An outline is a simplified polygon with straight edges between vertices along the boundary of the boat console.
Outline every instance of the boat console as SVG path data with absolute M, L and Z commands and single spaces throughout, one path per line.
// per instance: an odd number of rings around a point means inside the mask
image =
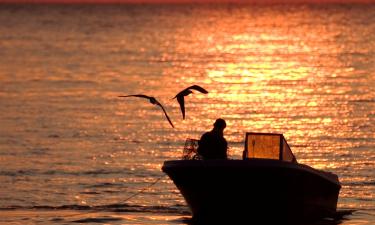
M 256 158 L 261 159 L 271 159 L 284 161 L 297 163 L 296 158 L 292 152 L 286 140 L 282 134 L 266 133 L 259 133 L 247 132 L 245 142 L 245 148 L 243 156 L 243 159 L 252 159 Z

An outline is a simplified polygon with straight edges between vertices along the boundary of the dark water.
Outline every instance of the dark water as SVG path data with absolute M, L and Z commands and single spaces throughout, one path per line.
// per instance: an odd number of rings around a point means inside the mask
M 129 224 L 185 224 L 189 221 L 190 213 L 182 197 L 171 181 L 160 171 L 163 161 L 181 157 L 185 138 L 199 138 L 204 131 L 209 130 L 217 117 L 225 118 L 228 124 L 225 135 L 229 143 L 231 158 L 240 158 L 246 131 L 283 133 L 300 162 L 338 174 L 342 185 L 338 206 L 340 212 L 355 211 L 334 224 L 375 224 L 375 5 L 303 5 L 249 6 L 243 5 L 119 6 L 37 6 L 12 6 L 0 5 L 0 224 L 59 224 L 82 223 Z M 209 91 L 209 95 L 193 94 L 186 99 L 187 118 L 182 120 L 177 102 L 171 100 L 177 92 L 193 84 L 201 85 Z M 140 99 L 118 99 L 118 94 L 152 94 L 164 104 L 176 127 L 172 129 L 159 109 Z

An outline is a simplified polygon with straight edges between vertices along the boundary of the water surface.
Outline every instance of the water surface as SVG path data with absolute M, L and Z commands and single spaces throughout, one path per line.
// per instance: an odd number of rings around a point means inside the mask
M 161 171 L 162 161 L 180 158 L 185 138 L 199 138 L 203 132 L 210 130 L 215 119 L 222 116 L 227 122 L 226 136 L 232 158 L 241 158 L 246 131 L 284 133 L 299 162 L 338 174 L 342 185 L 338 206 L 338 210 L 356 210 L 345 218 L 340 224 L 375 224 L 375 91 L 375 5 L 249 5 L 189 5 L 85 6 L 23 5 L 11 6 L 1 5 L 0 12 L 0 222 L 4 224 L 35 223 L 49 224 L 84 223 L 129 224 L 186 224 L 190 216 L 188 208 L 175 186 Z M 182 120 L 177 102 L 172 99 L 177 92 L 193 84 L 200 85 L 210 91 L 208 95 L 196 93 L 186 98 L 186 119 Z M 140 93 L 152 95 L 159 99 L 166 108 L 176 127 L 172 130 L 160 109 L 141 99 L 119 99 L 118 95 Z

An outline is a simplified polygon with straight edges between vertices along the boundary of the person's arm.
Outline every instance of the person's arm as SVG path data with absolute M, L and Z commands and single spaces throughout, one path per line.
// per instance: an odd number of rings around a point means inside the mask
M 198 148 L 197 150 L 198 154 L 202 155 L 202 151 L 204 151 L 205 145 L 206 134 L 203 134 L 198 142 Z
M 224 137 L 224 141 L 225 153 L 225 159 L 228 159 L 228 144 L 225 138 Z

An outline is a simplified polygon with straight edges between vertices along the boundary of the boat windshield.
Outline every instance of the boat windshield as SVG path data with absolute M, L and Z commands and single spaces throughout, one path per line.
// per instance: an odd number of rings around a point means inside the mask
M 282 134 L 258 133 L 246 133 L 245 149 L 247 154 L 244 156 L 247 158 L 253 158 L 272 159 L 285 161 L 292 162 L 297 162 L 287 142 Z

